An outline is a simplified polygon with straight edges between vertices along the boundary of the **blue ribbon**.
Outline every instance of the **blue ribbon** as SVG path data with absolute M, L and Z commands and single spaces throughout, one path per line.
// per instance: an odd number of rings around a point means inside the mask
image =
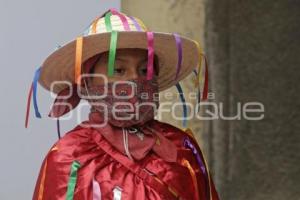
M 35 72 L 33 82 L 33 102 L 35 111 L 35 115 L 37 118 L 41 118 L 41 115 L 38 109 L 37 100 L 37 90 L 38 82 L 40 75 L 41 67 L 39 67 Z
M 60 121 L 58 117 L 57 119 L 57 127 L 58 139 L 62 138 L 61 137 L 60 128 Z
M 200 109 L 199 108 L 201 100 L 201 92 L 199 87 L 198 85 L 197 96 L 197 113 L 198 113 Z M 197 79 L 198 75 L 197 71 L 195 68 L 193 71 Z
M 180 95 L 180 98 L 182 102 L 183 108 L 183 127 L 186 128 L 187 126 L 187 107 L 185 98 L 183 92 L 182 88 L 179 82 L 176 85 L 176 87 Z

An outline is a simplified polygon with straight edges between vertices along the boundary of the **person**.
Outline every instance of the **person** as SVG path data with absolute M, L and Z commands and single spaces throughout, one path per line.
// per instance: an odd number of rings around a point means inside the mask
M 33 195 L 33 200 L 86 199 L 140 200 L 147 199 L 152 200 L 175 199 L 198 200 L 206 199 L 217 200 L 218 196 L 200 148 L 190 130 L 185 131 L 154 119 L 156 113 L 159 106 L 159 92 L 175 85 L 193 71 L 194 67 L 199 65 L 199 49 L 194 41 L 176 34 L 150 32 L 139 19 L 128 16 L 111 8 L 102 15 L 94 20 L 83 35 L 53 52 L 36 72 L 29 95 L 29 99 L 33 98 L 36 115 L 40 116 L 37 106 L 36 97 L 37 81 L 45 88 L 57 94 L 49 116 L 58 119 L 78 106 L 82 99 L 87 101 L 91 106 L 91 110 L 87 120 L 81 123 L 58 140 L 49 151 L 42 164 Z M 29 107 L 26 114 L 26 127 L 28 124 Z

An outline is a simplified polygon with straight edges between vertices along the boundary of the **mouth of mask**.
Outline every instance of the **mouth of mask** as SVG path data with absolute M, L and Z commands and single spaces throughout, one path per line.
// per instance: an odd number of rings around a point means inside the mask
M 114 126 L 121 127 L 128 127 L 136 125 L 143 125 L 148 121 L 153 119 L 156 113 L 159 106 L 159 100 L 158 85 L 156 80 L 147 80 L 143 78 L 134 79 L 125 81 L 120 81 L 110 82 L 106 84 L 93 86 L 86 86 L 80 92 L 82 97 L 81 98 L 86 100 L 90 103 L 92 112 L 98 112 L 103 120 L 105 122 L 109 123 Z

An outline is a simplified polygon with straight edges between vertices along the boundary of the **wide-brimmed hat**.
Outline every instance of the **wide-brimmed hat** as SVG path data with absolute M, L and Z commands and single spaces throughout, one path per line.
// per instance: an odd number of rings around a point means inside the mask
M 201 53 L 197 47 L 196 42 L 192 40 L 177 34 L 158 32 L 152 32 L 148 30 L 141 20 L 137 18 L 128 16 L 113 9 L 111 9 L 103 15 L 95 19 L 84 33 L 84 34 L 59 48 L 46 58 L 41 67 L 39 82 L 42 86 L 48 90 L 52 88 L 54 93 L 57 93 L 67 86 L 65 82 L 76 83 L 82 71 L 81 67 L 83 63 L 94 55 L 109 51 L 109 58 L 114 59 L 116 49 L 129 48 L 138 48 L 148 50 L 148 77 L 151 77 L 151 68 L 153 64 L 153 54 L 157 55 L 159 62 L 159 75 L 158 79 L 159 89 L 161 91 L 174 85 L 189 74 L 198 66 Z M 112 60 L 109 67 L 113 69 L 113 60 Z
M 194 85 L 198 88 L 199 99 L 206 99 L 208 91 L 208 79 L 207 62 L 205 62 L 205 67 L 202 71 L 201 64 L 202 58 L 205 58 L 199 44 L 195 41 L 175 33 L 171 33 L 155 32 L 149 31 L 141 20 L 135 17 L 128 16 L 114 9 L 110 9 L 102 15 L 96 18 L 88 27 L 83 34 L 66 44 L 58 48 L 50 55 L 46 59 L 36 71 L 34 77 L 28 96 L 25 124 L 27 128 L 30 109 L 31 96 L 32 97 L 36 117 L 41 118 L 37 104 L 37 88 L 38 82 L 46 89 L 59 95 L 64 93 L 67 88 L 76 84 L 80 84 L 83 64 L 94 56 L 105 52 L 109 52 L 108 67 L 108 76 L 112 76 L 114 71 L 114 65 L 117 49 L 124 49 L 133 48 L 144 49 L 148 51 L 147 79 L 152 79 L 154 72 L 153 66 L 155 54 L 158 59 L 158 67 L 159 74 L 157 80 L 158 80 L 159 92 L 175 85 L 179 92 L 182 101 L 185 102 L 182 90 L 179 81 L 183 79 L 193 71 L 197 77 Z M 75 97 L 76 101 L 71 99 L 72 104 L 76 107 L 80 100 Z M 187 116 L 187 109 L 184 103 L 184 115 Z M 203 85 L 202 93 L 200 91 L 201 85 Z

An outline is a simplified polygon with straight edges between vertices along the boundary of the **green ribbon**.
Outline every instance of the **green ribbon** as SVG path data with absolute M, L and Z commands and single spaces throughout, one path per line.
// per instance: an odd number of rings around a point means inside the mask
M 111 32 L 110 47 L 109 53 L 108 68 L 108 76 L 113 76 L 114 72 L 115 59 L 116 55 L 117 41 L 118 36 L 118 32 L 112 30 L 111 18 L 112 14 L 113 13 L 109 12 L 105 15 L 105 23 L 107 32 Z
M 74 160 L 71 166 L 71 171 L 69 179 L 67 191 L 66 200 L 73 200 L 74 194 L 77 178 L 77 172 L 80 167 L 80 163 L 79 162 L 75 160 L 75 162 Z
M 110 13 L 109 11 L 105 16 L 105 23 L 107 32 L 111 32 L 112 31 L 112 27 L 110 18 L 112 15 L 111 11 Z
M 112 12 L 109 12 L 105 14 L 105 23 L 107 32 L 111 32 L 110 47 L 109 53 L 108 68 L 108 76 L 113 76 L 114 72 L 115 59 L 116 55 L 117 42 L 118 36 L 118 32 L 113 30 L 112 29 L 111 19 L 110 19 L 112 15 Z
M 116 55 L 117 41 L 118 36 L 118 32 L 116 31 L 112 31 L 111 33 L 110 48 L 109 52 L 108 69 L 108 76 L 113 76 L 114 72 L 115 59 Z

